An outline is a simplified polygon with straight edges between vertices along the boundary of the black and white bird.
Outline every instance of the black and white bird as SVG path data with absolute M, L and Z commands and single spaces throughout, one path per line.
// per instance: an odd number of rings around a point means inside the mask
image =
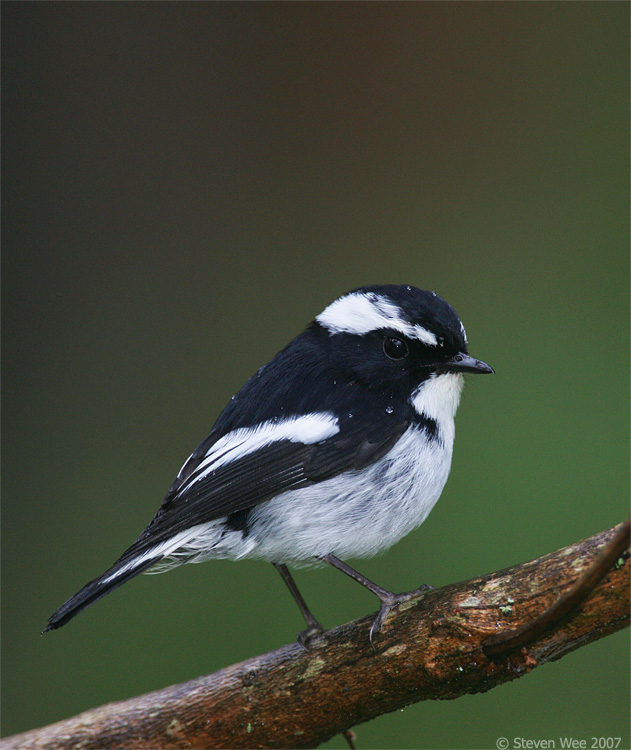
M 371 629 L 371 640 L 393 607 L 416 592 L 393 594 L 370 581 L 340 559 L 372 556 L 386 549 L 423 522 L 438 499 L 449 475 L 454 437 L 454 418 L 463 386 L 463 373 L 493 373 L 492 367 L 468 355 L 466 331 L 453 308 L 434 293 L 403 284 L 361 287 L 333 301 L 309 326 L 251 378 L 221 413 L 209 435 L 185 462 L 152 521 L 108 571 L 85 586 L 50 617 L 46 631 L 60 627 L 93 602 L 140 573 L 216 558 L 260 558 L 274 563 L 299 606 L 308 626 L 298 637 L 303 644 L 322 629 L 302 598 L 286 565 L 290 563 L 326 562 L 338 568 L 378 596 L 382 605 Z

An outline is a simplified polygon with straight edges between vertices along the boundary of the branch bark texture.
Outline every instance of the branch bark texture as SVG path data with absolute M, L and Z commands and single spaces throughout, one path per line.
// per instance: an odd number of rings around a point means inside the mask
M 517 631 L 554 605 L 594 564 L 603 548 L 620 535 L 622 525 L 537 559 L 492 574 L 421 594 L 393 611 L 371 648 L 368 635 L 374 614 L 333 629 L 314 640 L 308 652 L 295 643 L 232 666 L 211 675 L 122 702 L 108 704 L 50 726 L 9 737 L 1 742 L 0 749 L 58 750 L 210 748 L 312 748 L 350 727 L 419 700 L 448 699 L 483 691 L 522 676 L 538 666 L 629 625 L 629 555 L 622 556 L 581 603 L 529 643 L 516 650 L 486 656 L 483 644 L 506 631 Z

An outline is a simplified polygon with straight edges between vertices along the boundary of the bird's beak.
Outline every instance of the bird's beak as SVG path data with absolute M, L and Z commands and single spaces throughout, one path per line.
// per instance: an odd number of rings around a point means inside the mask
M 438 368 L 440 371 L 453 372 L 464 372 L 476 374 L 490 374 L 495 372 L 493 368 L 484 362 L 473 357 L 465 353 L 460 352 L 450 359 L 440 364 Z

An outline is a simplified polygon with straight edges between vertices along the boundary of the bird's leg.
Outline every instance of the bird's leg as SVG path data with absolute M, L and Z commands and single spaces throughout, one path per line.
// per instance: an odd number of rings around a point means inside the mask
M 373 642 L 373 636 L 380 631 L 390 611 L 398 605 L 422 592 L 434 588 L 426 584 L 421 586 L 415 591 L 398 594 L 394 593 L 383 588 L 371 581 L 354 569 L 333 555 L 329 554 L 321 558 L 365 587 L 379 598 L 381 604 L 379 612 L 372 624 L 370 631 L 370 637 L 371 645 Z
M 272 563 L 278 571 L 288 588 L 297 604 L 307 624 L 307 629 L 298 633 L 297 638 L 298 643 L 307 650 L 311 639 L 325 630 L 313 615 L 307 605 L 286 565 L 281 563 Z

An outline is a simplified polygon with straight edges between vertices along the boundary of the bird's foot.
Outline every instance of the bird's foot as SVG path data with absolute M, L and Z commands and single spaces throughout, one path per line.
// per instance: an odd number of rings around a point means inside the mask
M 306 629 L 299 632 L 296 639 L 299 644 L 304 649 L 308 651 L 310 648 L 313 640 L 323 633 L 324 629 L 318 622 L 314 622 Z
M 374 647 L 374 636 L 379 633 L 390 612 L 402 603 L 426 591 L 435 588 L 428 584 L 424 584 L 414 591 L 397 594 L 384 590 L 379 596 L 381 603 L 380 609 L 371 626 L 369 636 L 371 645 Z

